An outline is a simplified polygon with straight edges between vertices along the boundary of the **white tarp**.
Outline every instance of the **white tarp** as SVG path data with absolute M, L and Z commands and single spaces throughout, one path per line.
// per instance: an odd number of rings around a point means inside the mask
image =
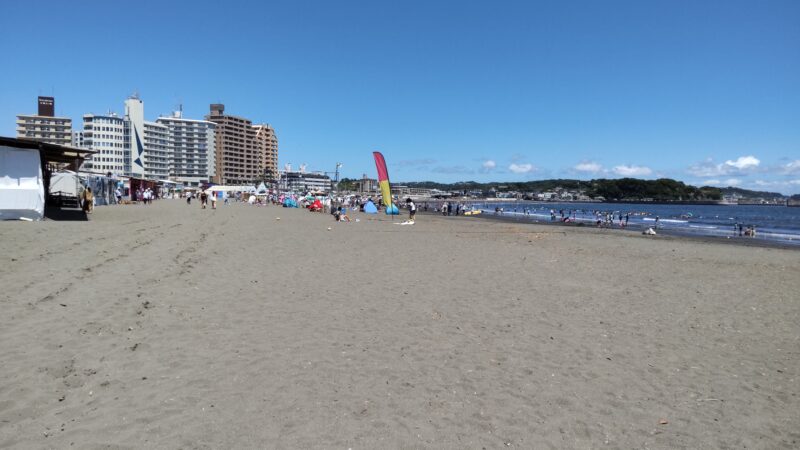
M 66 196 L 79 197 L 83 190 L 81 187 L 81 181 L 79 177 L 75 172 L 69 171 L 65 171 L 51 174 L 49 189 L 51 194 L 55 194 L 59 193 Z
M 44 186 L 39 149 L 24 149 L 5 146 L 0 146 L 0 220 L 17 220 L 22 219 L 41 220 L 44 214 L 44 205 L 45 199 Z

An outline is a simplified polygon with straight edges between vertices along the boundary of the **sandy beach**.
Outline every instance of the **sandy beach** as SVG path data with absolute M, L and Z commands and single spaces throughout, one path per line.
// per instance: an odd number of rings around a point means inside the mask
M 800 250 L 750 247 L 617 232 L 424 215 L 412 226 L 393 225 L 401 220 L 356 214 L 360 222 L 335 223 L 330 215 L 291 209 L 234 204 L 207 211 L 179 200 L 162 200 L 151 206 L 97 207 L 89 222 L 0 222 L 0 448 L 327 448 L 331 449 L 424 448 L 587 448 L 733 448 L 794 449 L 800 445 Z

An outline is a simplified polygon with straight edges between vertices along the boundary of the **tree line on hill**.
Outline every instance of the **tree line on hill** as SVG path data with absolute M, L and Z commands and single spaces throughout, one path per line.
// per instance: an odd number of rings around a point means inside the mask
M 480 192 L 487 196 L 495 192 L 539 193 L 553 191 L 558 188 L 574 192 L 580 192 L 591 198 L 601 198 L 611 201 L 638 201 L 642 200 L 659 201 L 720 201 L 724 195 L 735 195 L 745 198 L 768 198 L 783 197 L 778 193 L 755 191 L 732 187 L 722 188 L 707 186 L 695 187 L 676 180 L 665 178 L 650 180 L 630 178 L 594 180 L 553 179 L 517 182 L 494 182 L 482 183 L 471 181 L 444 183 L 429 181 L 397 183 L 413 188 L 436 189 L 448 192 L 461 192 L 465 194 Z M 339 190 L 354 190 L 358 180 L 345 178 L 339 183 Z

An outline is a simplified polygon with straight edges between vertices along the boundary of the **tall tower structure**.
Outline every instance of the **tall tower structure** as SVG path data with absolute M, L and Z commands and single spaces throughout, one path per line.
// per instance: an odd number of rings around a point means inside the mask
M 144 121 L 144 109 L 142 100 L 137 95 L 133 95 L 125 101 L 125 141 L 126 147 L 130 150 L 126 155 L 125 165 L 126 171 L 131 177 L 145 178 Z

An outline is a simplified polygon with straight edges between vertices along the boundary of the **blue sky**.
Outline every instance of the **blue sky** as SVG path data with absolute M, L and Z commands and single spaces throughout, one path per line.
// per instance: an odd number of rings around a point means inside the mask
M 336 162 L 343 162 L 343 176 L 376 176 L 371 151 L 383 151 L 393 180 L 485 181 L 633 176 L 643 178 L 671 177 L 694 184 L 732 185 L 788 193 L 800 193 L 800 1 L 565 1 L 561 2 L 375 1 L 263 2 L 142 1 L 133 3 L 82 1 L 4 2 L 0 16 L 0 48 L 4 63 L 0 75 L 0 135 L 14 136 L 15 114 L 36 112 L 36 95 L 55 95 L 57 112 L 79 122 L 82 113 L 122 112 L 123 99 L 136 90 L 145 102 L 145 118 L 152 120 L 183 103 L 186 117 L 202 118 L 210 103 L 223 102 L 229 113 L 274 125 L 280 139 L 280 163 L 307 164 L 310 169 L 333 171 Z

